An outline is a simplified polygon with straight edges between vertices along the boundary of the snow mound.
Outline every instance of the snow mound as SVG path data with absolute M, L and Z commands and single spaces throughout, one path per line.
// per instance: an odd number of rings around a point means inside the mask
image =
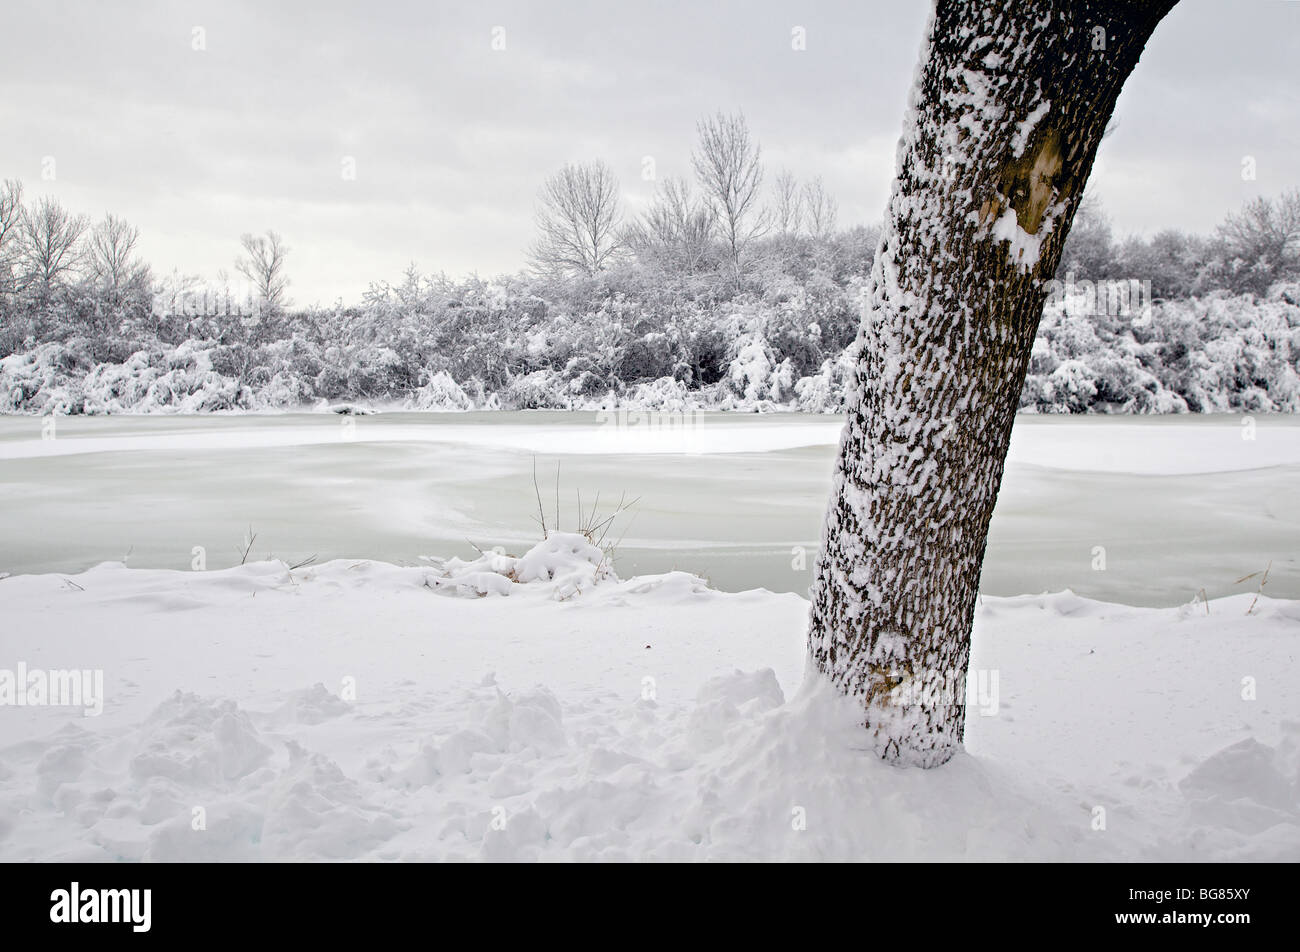
M 1262 839 L 1261 846 L 1278 848 L 1279 833 L 1287 827 L 1300 828 L 1300 722 L 1283 722 L 1284 737 L 1276 747 L 1262 743 L 1252 736 L 1226 747 L 1202 761 L 1178 785 L 1187 799 L 1191 817 L 1202 829 L 1199 834 L 1202 838 L 1221 839 L 1214 831 L 1224 829 Z
M 275 780 L 269 792 L 260 838 L 267 858 L 278 860 L 338 860 L 352 858 L 382 844 L 394 835 L 402 826 L 389 810 L 369 802 L 358 783 L 345 775 L 337 763 L 290 740 L 287 744 L 289 765 Z
M 342 716 L 350 712 L 351 708 L 349 704 L 327 690 L 323 684 L 318 682 L 307 690 L 294 692 L 286 703 L 271 715 L 270 721 L 278 725 L 299 724 L 315 725 Z
M 155 710 L 142 731 L 140 751 L 130 761 L 131 774 L 140 781 L 147 781 L 156 778 L 193 785 L 226 783 L 240 779 L 266 763 L 272 751 L 262 742 L 249 716 L 232 700 L 214 701 L 178 691 Z
M 790 702 L 783 699 L 771 671 L 720 678 L 701 689 L 683 747 L 674 752 L 677 767 L 692 760 L 696 765 L 683 821 L 686 839 L 699 845 L 698 858 L 734 861 L 897 861 L 935 859 L 1005 860 L 1032 855 L 1044 859 L 1081 859 L 1089 854 L 1083 826 L 1060 810 L 1045 806 L 1053 798 L 988 761 L 963 753 L 941 768 L 926 771 L 888 766 L 873 754 L 861 726 L 861 710 L 818 676 L 808 677 Z
M 456 558 L 439 563 L 439 575 L 430 577 L 428 585 L 436 590 L 466 596 L 509 595 L 523 586 L 540 587 L 555 600 L 565 600 L 590 589 L 600 582 L 617 579 L 606 552 L 579 533 L 553 532 L 519 558 L 496 552 L 484 552 L 476 559 L 469 562 Z

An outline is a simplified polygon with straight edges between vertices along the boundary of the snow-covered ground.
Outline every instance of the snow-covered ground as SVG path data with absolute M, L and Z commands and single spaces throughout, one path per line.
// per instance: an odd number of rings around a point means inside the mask
M 1300 859 L 1300 603 L 1240 596 L 1174 609 L 1126 608 L 1064 594 L 982 600 L 975 631 L 967 752 L 931 772 L 887 767 L 865 751 L 852 708 L 802 677 L 806 602 L 794 594 L 718 593 L 684 572 L 619 581 L 579 536 L 555 536 L 523 562 L 497 556 L 420 568 L 340 560 L 293 571 L 273 561 L 202 573 L 101 566 L 76 576 L 17 576 L 1 581 L 5 668 L 103 670 L 103 714 L 52 706 L 0 707 L 0 859 L 106 860 L 439 859 Z

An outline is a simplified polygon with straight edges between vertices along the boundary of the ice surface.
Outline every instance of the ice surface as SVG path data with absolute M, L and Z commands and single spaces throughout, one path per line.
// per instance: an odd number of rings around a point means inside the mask
M 250 523 L 258 534 L 253 557 L 363 557 L 415 564 L 426 554 L 471 559 L 499 544 L 518 551 L 537 539 L 534 454 L 548 518 L 553 524 L 555 464 L 560 461 L 562 528 L 574 528 L 578 490 L 588 510 L 599 490 L 605 511 L 623 493 L 641 500 L 610 538 L 623 535 L 614 564 L 623 576 L 681 570 L 706 575 L 717 588 L 804 592 L 809 584 L 827 494 L 837 422 L 823 417 L 704 415 L 693 420 L 696 453 L 653 452 L 679 438 L 655 418 L 539 413 L 500 414 L 60 419 L 55 442 L 41 441 L 38 418 L 0 418 L 0 506 L 6 531 L 0 538 L 0 572 L 71 571 L 125 556 L 132 567 L 190 568 L 196 545 L 204 548 L 208 568 L 230 566 Z M 1300 535 L 1300 428 L 1294 419 L 1260 416 L 1251 441 L 1240 417 L 1062 418 L 1018 417 L 983 576 L 984 593 L 1009 595 L 1067 588 L 1112 602 L 1173 605 L 1205 588 L 1211 596 L 1252 590 L 1256 582 L 1232 583 L 1274 561 L 1267 593 L 1300 598 L 1296 543 Z M 1095 546 L 1105 547 L 1106 570 L 1093 569 Z

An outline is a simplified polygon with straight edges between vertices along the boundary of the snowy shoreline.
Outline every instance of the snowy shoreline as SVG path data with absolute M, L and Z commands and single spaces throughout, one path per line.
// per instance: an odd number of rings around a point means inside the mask
M 417 354 L 357 340 L 342 349 L 310 321 L 295 337 L 258 344 L 225 344 L 199 337 L 171 341 L 116 339 L 109 355 L 102 343 L 87 338 L 47 341 L 0 357 L 0 412 L 70 415 L 241 412 L 346 406 L 444 412 L 505 409 L 782 412 L 835 413 L 843 411 L 856 359 L 856 345 L 847 342 L 824 350 L 821 325 L 805 318 L 788 327 L 794 313 L 753 302 L 725 308 L 725 347 L 715 355 L 717 367 L 708 376 L 667 359 L 675 344 L 656 331 L 635 347 L 646 360 L 596 373 L 599 354 L 574 355 L 565 331 L 518 316 L 494 332 L 489 351 L 518 350 L 508 372 L 481 374 L 451 367 L 440 348 Z M 1300 411 L 1300 312 L 1291 289 L 1280 285 L 1270 297 L 1214 293 L 1198 299 L 1162 301 L 1141 316 L 1100 314 L 1085 301 L 1067 298 L 1046 305 L 1019 401 L 1022 412 L 1088 414 L 1274 413 Z M 857 325 L 856 291 L 846 330 Z
M 971 670 L 997 689 L 997 703 L 968 713 L 967 752 L 933 772 L 889 768 L 865 753 L 853 708 L 802 679 L 807 602 L 792 594 L 717 592 L 686 572 L 619 580 L 573 537 L 554 537 L 551 550 L 420 568 L 341 560 L 291 571 L 279 561 L 206 572 L 130 569 L 110 562 L 78 575 L 17 576 L 0 581 L 9 633 L 0 668 L 103 669 L 106 697 L 101 717 L 56 707 L 0 707 L 0 857 L 6 860 L 563 859 L 1300 860 L 1300 666 L 1294 650 L 1300 602 L 1241 595 L 1173 609 L 1128 608 L 1062 594 L 983 599 L 977 613 Z

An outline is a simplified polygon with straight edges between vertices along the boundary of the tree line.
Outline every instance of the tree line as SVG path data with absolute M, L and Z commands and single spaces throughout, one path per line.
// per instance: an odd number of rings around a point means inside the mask
M 838 205 L 818 176 L 801 184 L 789 170 L 780 170 L 769 193 L 764 192 L 765 171 L 760 144 L 753 138 L 743 113 L 720 113 L 702 118 L 697 125 L 698 141 L 690 159 L 695 182 L 668 176 L 658 186 L 646 211 L 629 221 L 622 210 L 620 183 L 604 160 L 567 164 L 547 179 L 539 195 L 536 218 L 538 234 L 530 252 L 530 262 L 539 273 L 555 276 L 593 275 L 631 261 L 654 270 L 680 276 L 714 274 L 734 291 L 742 290 L 761 254 L 792 255 L 797 241 L 826 242 L 836 230 Z
M 291 396 L 302 399 L 400 398 L 443 371 L 474 393 L 501 393 L 510 405 L 554 405 L 567 395 L 583 399 L 667 377 L 694 391 L 723 381 L 743 350 L 760 340 L 774 380 L 824 375 L 838 387 L 838 372 L 826 364 L 839 358 L 858 333 L 865 286 L 879 232 L 875 225 L 839 225 L 837 204 L 819 177 L 801 181 L 785 169 L 769 177 L 760 145 L 741 114 L 718 113 L 699 120 L 690 178 L 666 177 L 640 214 L 627 214 L 618 180 L 602 161 L 568 164 L 541 183 L 529 271 L 489 281 L 420 274 L 413 267 L 399 283 L 375 282 L 357 305 L 296 309 L 289 297 L 289 247 L 277 232 L 243 235 L 235 265 L 245 299 L 232 305 L 231 276 L 221 271 L 213 283 L 177 273 L 157 275 L 138 253 L 139 229 L 111 214 L 94 223 L 47 198 L 24 202 L 22 183 L 7 180 L 0 189 L 0 355 L 28 352 L 49 341 L 69 344 L 67 363 L 120 363 L 140 351 L 164 351 L 192 340 L 205 343 L 217 371 L 244 386 L 263 387 L 279 373 L 296 381 Z M 1155 300 L 1187 299 L 1219 292 L 1264 294 L 1271 285 L 1300 279 L 1300 190 L 1249 201 L 1207 236 L 1167 230 L 1148 237 L 1117 238 L 1099 201 L 1085 198 L 1062 253 L 1057 274 L 1080 280 L 1148 280 Z M 1144 334 L 1141 345 L 1170 351 L 1141 358 L 1159 376 L 1173 351 L 1144 328 L 1115 328 L 1110 314 L 1078 315 L 1077 301 L 1068 322 L 1043 326 L 1047 344 L 1088 331 L 1089 346 L 1061 349 L 1061 363 Z M 1141 407 L 1151 403 L 1124 374 L 1102 368 L 1068 401 L 1060 385 L 1036 391 L 1030 405 L 1087 407 L 1091 385 L 1106 404 L 1133 390 Z M 518 381 L 544 373 L 556 375 L 544 385 Z M 1206 406 L 1193 388 L 1186 388 L 1189 407 Z M 1057 373 L 1054 362 L 1035 371 Z
M 1087 280 L 1150 280 L 1156 299 L 1183 299 L 1217 290 L 1264 295 L 1274 283 L 1300 281 L 1300 189 L 1292 189 L 1274 197 L 1260 196 L 1227 215 L 1212 234 L 1202 235 L 1165 228 L 1148 238 L 1138 235 L 1117 239 L 1107 214 L 1097 198 L 1085 198 L 1065 245 L 1057 276 L 1063 279 L 1068 272 Z
M 112 212 L 93 223 L 87 215 L 71 212 L 50 196 L 24 201 L 23 182 L 11 178 L 0 183 L 0 354 L 75 335 L 104 340 L 127 333 L 147 337 L 145 315 L 168 311 L 200 280 L 193 276 L 158 276 L 138 252 L 140 230 Z M 235 260 L 235 270 L 246 280 L 253 313 L 269 327 L 291 306 L 286 262 L 288 249 L 278 232 L 270 230 L 260 235 L 245 233 L 239 241 L 243 252 Z M 229 336 L 229 329 L 215 325 L 205 329 L 217 336 Z M 229 274 L 218 272 L 217 283 L 230 284 Z

